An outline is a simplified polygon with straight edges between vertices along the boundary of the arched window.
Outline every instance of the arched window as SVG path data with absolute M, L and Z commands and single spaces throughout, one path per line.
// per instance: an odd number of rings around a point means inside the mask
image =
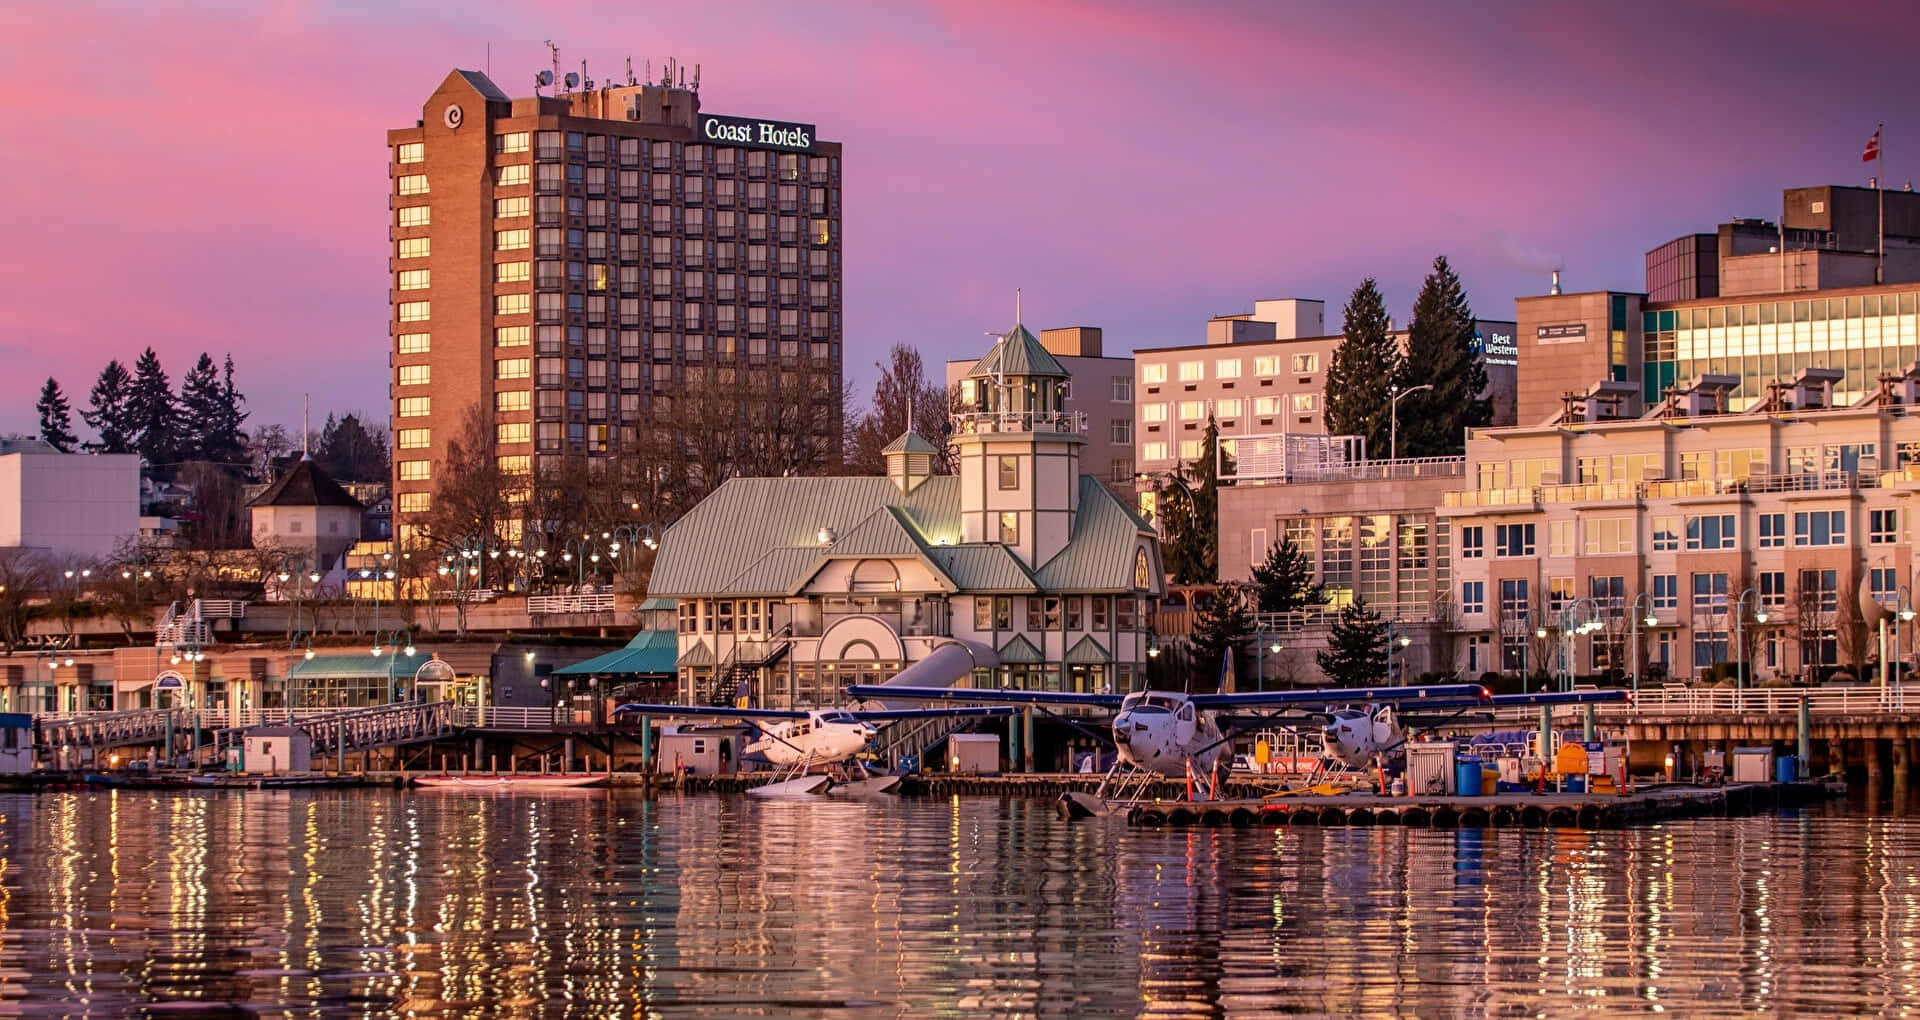
M 855 567 L 851 579 L 851 592 L 897 592 L 899 588 L 899 575 L 894 565 L 889 560 L 861 560 Z

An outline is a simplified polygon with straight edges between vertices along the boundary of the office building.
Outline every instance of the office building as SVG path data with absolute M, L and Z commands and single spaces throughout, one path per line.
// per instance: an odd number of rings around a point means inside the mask
M 1041 330 L 1038 341 L 1068 375 L 1065 410 L 1084 419 L 1083 442 L 1079 456 L 1083 471 L 1100 479 L 1125 498 L 1132 499 L 1134 464 L 1134 363 L 1132 357 L 1111 357 L 1103 355 L 1103 331 L 1096 327 L 1073 327 Z M 962 404 L 978 403 L 980 397 L 967 377 L 977 362 L 970 359 L 946 363 L 946 385 Z
M 1868 286 L 1878 283 L 1920 282 L 1920 196 L 1908 189 L 1899 191 L 1840 186 L 1818 186 L 1783 190 L 1780 220 L 1745 218 L 1720 224 L 1715 234 L 1686 234 L 1646 253 L 1646 297 L 1655 304 L 1707 298 Z
M 394 508 L 398 536 L 429 509 L 440 463 L 473 407 L 491 424 L 494 454 L 508 474 L 532 477 L 560 458 L 603 459 L 640 441 L 650 422 L 670 418 L 669 404 L 678 389 L 702 378 L 736 386 L 755 377 L 835 394 L 807 442 L 823 453 L 839 451 L 841 344 L 841 148 L 805 124 L 702 113 L 697 72 L 691 88 L 671 71 L 658 83 L 560 82 L 561 94 L 511 98 L 478 71 L 452 71 L 429 97 L 416 124 L 390 131 Z
M 63 453 L 38 440 L 0 441 L 0 548 L 21 547 L 42 551 L 59 563 L 97 562 L 109 558 L 140 535 L 140 457 L 130 454 Z

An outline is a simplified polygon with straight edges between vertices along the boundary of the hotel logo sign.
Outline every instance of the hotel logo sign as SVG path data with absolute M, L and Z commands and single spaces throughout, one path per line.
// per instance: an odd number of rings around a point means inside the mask
M 1536 328 L 1536 341 L 1541 344 L 1551 344 L 1585 342 L 1588 327 L 1583 323 L 1570 324 L 1542 325 Z
M 1514 335 L 1510 332 L 1489 331 L 1484 334 L 1476 331 L 1473 346 L 1482 356 L 1486 364 L 1509 366 L 1517 365 L 1518 350 Z
M 815 125 L 726 116 L 701 114 L 698 119 L 697 130 L 700 137 L 708 142 L 792 152 L 813 152 L 816 135 Z

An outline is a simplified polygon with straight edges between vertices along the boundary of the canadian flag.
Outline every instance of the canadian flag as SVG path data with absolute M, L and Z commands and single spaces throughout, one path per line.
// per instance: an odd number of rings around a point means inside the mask
M 1881 128 L 1877 128 L 1867 144 L 1862 157 L 1863 162 L 1872 162 L 1880 157 Z

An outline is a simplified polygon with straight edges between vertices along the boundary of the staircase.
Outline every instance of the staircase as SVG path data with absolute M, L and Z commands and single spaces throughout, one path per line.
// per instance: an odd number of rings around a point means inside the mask
M 875 741 L 875 750 L 883 758 L 896 765 L 904 756 L 914 756 L 921 759 L 922 768 L 925 768 L 924 752 L 945 740 L 947 736 L 969 721 L 968 717 L 949 716 L 922 718 L 910 726 L 900 728 L 896 735 L 890 727 Z
M 178 647 L 201 648 L 214 643 L 209 617 L 226 618 L 239 618 L 244 616 L 245 603 L 228 600 L 207 601 L 194 598 L 183 612 L 179 602 L 172 602 L 155 630 L 155 647 L 168 652 Z
M 784 628 L 767 641 L 736 641 L 715 672 L 714 685 L 710 690 L 696 693 L 696 700 L 712 706 L 732 706 L 743 686 L 750 692 L 756 692 L 761 670 L 776 664 L 790 648 L 790 628 Z

